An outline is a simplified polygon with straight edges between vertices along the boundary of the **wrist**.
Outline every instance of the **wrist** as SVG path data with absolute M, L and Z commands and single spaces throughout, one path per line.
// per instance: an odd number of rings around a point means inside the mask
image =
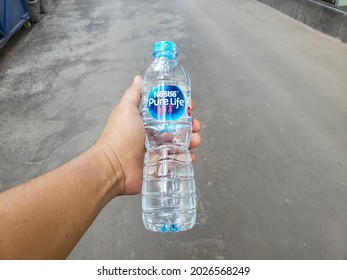
M 115 197 L 123 194 L 124 190 L 124 186 L 125 178 L 122 166 L 116 154 L 112 148 L 106 143 L 102 142 L 103 143 L 97 142 L 90 150 L 92 154 L 92 159 L 95 165 L 95 169 L 97 172 L 96 176 L 98 176 L 100 181 L 100 185 L 104 186 L 107 190 L 107 194 L 108 202 Z

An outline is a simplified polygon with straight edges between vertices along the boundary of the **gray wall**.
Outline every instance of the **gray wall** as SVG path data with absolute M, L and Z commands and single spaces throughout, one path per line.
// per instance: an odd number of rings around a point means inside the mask
M 326 5 L 320 3 L 315 1 L 307 0 L 258 0 L 280 11 L 285 14 L 314 28 L 324 33 L 338 38 L 347 44 L 347 13 Z

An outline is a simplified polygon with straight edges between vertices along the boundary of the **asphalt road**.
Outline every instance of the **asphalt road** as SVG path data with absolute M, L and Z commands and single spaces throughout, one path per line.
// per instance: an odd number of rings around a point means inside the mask
M 181 61 L 190 74 L 192 81 L 192 94 L 197 106 L 194 115 L 203 122 L 203 145 L 195 151 L 199 157 L 194 167 L 198 191 L 198 216 L 196 225 L 191 231 L 175 234 L 155 234 L 144 229 L 141 218 L 141 196 L 116 198 L 104 209 L 70 255 L 70 259 L 347 259 L 347 45 L 320 33 L 254 0 L 235 1 L 219 0 L 174 1 L 57 0 L 48 15 L 33 28 L 23 44 L 15 50 L 15 54 L 0 71 L 0 189 L 4 190 L 62 164 L 91 146 L 100 134 L 108 115 L 136 74 L 143 73 L 151 61 L 151 47 L 155 41 L 169 39 L 177 42 Z

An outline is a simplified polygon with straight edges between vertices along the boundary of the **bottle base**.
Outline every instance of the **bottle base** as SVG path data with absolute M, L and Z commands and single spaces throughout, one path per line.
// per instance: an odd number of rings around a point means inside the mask
M 196 217 L 196 211 L 189 211 L 191 212 L 180 213 L 182 214 L 176 213 L 166 215 L 162 213 L 147 213 L 143 212 L 142 215 L 143 221 L 145 228 L 151 231 L 164 233 L 169 232 L 176 233 L 181 231 L 185 231 L 191 229 L 195 225 Z

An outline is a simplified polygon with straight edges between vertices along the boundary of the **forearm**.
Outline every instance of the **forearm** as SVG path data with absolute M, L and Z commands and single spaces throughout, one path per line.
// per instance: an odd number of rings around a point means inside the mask
M 96 145 L 83 154 L 64 165 L 35 179 L 0 194 L 0 259 L 57 259 L 66 258 L 71 251 L 105 205 L 114 197 L 120 194 L 123 188 L 124 180 L 122 170 L 116 158 L 109 158 L 110 154 L 106 153 Z

